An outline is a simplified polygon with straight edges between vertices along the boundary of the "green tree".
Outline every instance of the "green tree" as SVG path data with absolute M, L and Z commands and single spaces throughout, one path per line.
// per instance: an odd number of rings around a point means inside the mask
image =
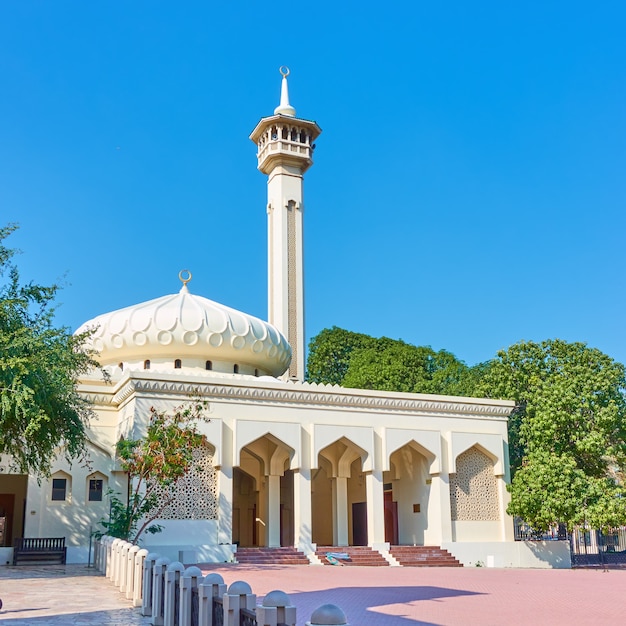
M 111 505 L 110 518 L 100 522 L 107 534 L 136 543 L 144 532 L 152 534 L 160 532 L 163 527 L 153 523 L 161 514 L 164 508 L 169 505 L 175 496 L 176 482 L 192 468 L 194 462 L 193 451 L 205 443 L 205 437 L 198 430 L 199 423 L 207 420 L 204 414 L 205 402 L 195 400 L 169 413 L 151 408 L 145 435 L 137 439 L 122 439 L 117 443 L 116 450 L 122 469 L 129 474 L 129 493 L 126 502 L 119 498 L 119 494 L 109 493 Z
M 416 346 L 384 337 L 376 338 L 334 327 L 322 331 L 312 340 L 309 347 L 308 376 L 312 382 L 337 384 L 347 387 L 393 391 L 455 395 L 471 395 L 481 370 L 468 367 L 451 353 L 444 350 L 438 352 L 427 346 Z
M 586 521 L 599 529 L 626 523 L 626 492 L 622 479 L 626 458 L 626 380 L 624 366 L 600 351 L 581 343 L 569 343 L 558 339 L 541 342 L 521 342 L 500 353 L 491 363 L 478 387 L 487 397 L 510 398 L 517 404 L 510 420 L 511 462 L 514 475 L 511 487 L 510 513 L 521 517 L 539 531 L 562 521 L 570 528 Z
M 85 428 L 91 413 L 89 405 L 77 392 L 77 381 L 79 376 L 98 366 L 84 346 L 88 333 L 74 336 L 68 328 L 56 328 L 53 323 L 55 298 L 59 289 L 59 285 L 43 286 L 32 283 L 22 284 L 17 267 L 11 261 L 16 251 L 4 246 L 3 242 L 16 228 L 14 224 L 0 229 L 0 454 L 11 455 L 14 471 L 47 475 L 54 458 L 61 455 L 71 461 L 85 453 Z
M 376 339 L 367 335 L 353 332 L 335 326 L 329 329 L 324 329 L 314 337 L 309 344 L 307 363 L 307 377 L 310 382 L 341 385 L 348 369 L 353 351 L 376 345 Z

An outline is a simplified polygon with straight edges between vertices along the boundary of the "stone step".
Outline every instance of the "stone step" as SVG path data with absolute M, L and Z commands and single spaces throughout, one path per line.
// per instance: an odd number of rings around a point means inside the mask
M 461 563 L 447 551 L 435 546 L 390 546 L 390 554 L 403 566 L 408 567 L 462 567 Z
M 326 558 L 326 553 L 346 553 L 350 556 L 349 560 L 339 560 L 343 565 L 350 566 L 366 566 L 370 567 L 377 566 L 388 566 L 389 564 L 379 553 L 366 546 L 318 546 L 316 553 L 324 565 L 331 565 Z
M 308 565 L 310 560 L 301 552 L 292 547 L 269 548 L 265 547 L 243 547 L 238 549 L 235 555 L 237 561 L 241 564 L 248 564 L 259 565 L 270 564 L 293 565 Z

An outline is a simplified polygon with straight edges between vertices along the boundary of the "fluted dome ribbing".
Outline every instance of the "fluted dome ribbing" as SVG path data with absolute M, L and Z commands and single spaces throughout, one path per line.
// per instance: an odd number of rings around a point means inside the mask
M 278 376 L 286 370 L 291 360 L 291 349 L 286 339 L 273 325 L 251 316 L 189 292 L 184 284 L 179 293 L 165 296 L 98 316 L 82 325 L 76 333 L 95 328 L 91 341 L 93 347 L 99 354 L 98 359 L 102 366 L 125 361 L 166 358 L 194 358 L 248 365 L 270 375 Z

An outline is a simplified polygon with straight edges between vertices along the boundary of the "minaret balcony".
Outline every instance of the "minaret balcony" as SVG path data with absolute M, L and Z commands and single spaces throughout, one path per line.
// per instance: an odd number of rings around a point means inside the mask
M 321 132 L 319 126 L 314 122 L 297 118 L 291 118 L 284 115 L 275 115 L 271 117 L 261 119 L 250 136 L 257 146 L 258 169 L 268 175 L 272 168 L 284 161 L 299 168 L 301 172 L 306 171 L 313 163 L 314 142 Z
M 260 163 L 264 161 L 270 154 L 274 155 L 283 154 L 287 156 L 292 156 L 297 155 L 303 159 L 312 161 L 312 149 L 310 145 L 286 139 L 280 139 L 264 143 L 259 149 L 257 153 L 257 157 Z

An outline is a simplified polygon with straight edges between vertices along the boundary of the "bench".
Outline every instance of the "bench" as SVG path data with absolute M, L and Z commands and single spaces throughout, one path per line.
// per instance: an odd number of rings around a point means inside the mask
M 13 551 L 13 566 L 24 563 L 41 562 L 61 564 L 66 564 L 66 554 L 65 537 L 59 538 L 18 538 L 14 540 Z

